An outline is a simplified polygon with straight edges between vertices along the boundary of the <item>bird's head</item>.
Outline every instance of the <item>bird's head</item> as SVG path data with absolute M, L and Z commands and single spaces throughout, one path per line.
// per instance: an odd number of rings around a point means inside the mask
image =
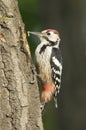
M 40 38 L 41 42 L 45 41 L 46 42 L 52 43 L 53 46 L 57 44 L 58 46 L 60 41 L 59 32 L 53 29 L 45 29 L 47 30 L 43 30 L 42 32 L 34 32 L 28 31 L 28 34 L 32 34 L 38 36 Z

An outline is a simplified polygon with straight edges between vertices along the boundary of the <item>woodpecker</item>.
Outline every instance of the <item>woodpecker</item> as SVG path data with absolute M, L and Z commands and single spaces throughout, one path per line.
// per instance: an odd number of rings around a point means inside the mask
M 40 45 L 39 43 L 35 51 L 35 57 L 36 61 L 35 64 L 38 78 L 39 78 L 42 88 L 41 99 L 41 103 L 44 105 L 50 101 L 53 97 L 55 102 L 55 106 L 57 109 L 57 94 L 59 93 L 60 89 L 61 82 L 62 68 L 62 57 L 61 52 L 59 47 L 60 39 L 59 32 L 53 29 L 47 29 L 41 32 L 34 32 L 28 31 L 28 34 L 32 34 L 37 36 L 40 40 Z

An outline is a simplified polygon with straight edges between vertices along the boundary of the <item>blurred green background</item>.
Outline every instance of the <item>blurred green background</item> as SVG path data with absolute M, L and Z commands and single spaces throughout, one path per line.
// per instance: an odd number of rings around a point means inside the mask
M 46 108 L 46 110 L 43 117 L 44 127 L 45 130 L 86 130 L 86 0 L 19 0 L 19 5 L 23 21 L 24 21 L 26 28 L 26 32 L 27 30 L 36 31 L 40 31 L 48 28 L 52 28 L 57 30 L 60 32 L 61 38 L 61 48 L 63 59 L 63 72 L 61 89 L 60 93 L 58 97 L 58 109 L 55 109 L 54 104 L 53 102 L 49 103 L 49 104 Z M 32 38 L 27 39 L 29 40 L 32 56 L 34 55 L 34 51 L 36 46 L 37 46 L 38 41 L 33 36 L 31 41 L 30 39 Z

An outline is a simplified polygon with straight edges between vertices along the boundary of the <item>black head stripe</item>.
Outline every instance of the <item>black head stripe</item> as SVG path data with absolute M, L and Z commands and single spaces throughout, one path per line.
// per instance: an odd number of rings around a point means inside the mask
M 48 45 L 43 45 L 41 48 L 39 53 L 42 54 L 40 53 L 44 52 L 47 46 Z
M 50 41 L 47 37 L 43 36 L 44 40 L 45 38 L 47 42 L 48 41 L 50 43 L 49 46 L 55 46 L 57 44 L 57 40 L 56 42 Z
M 48 40 L 48 44 L 42 46 L 39 53 L 42 54 L 40 53 L 44 52 L 47 46 L 55 46 L 57 44 L 57 40 L 56 42 L 51 41 L 46 37 L 45 36 L 44 37 L 46 40 L 47 42 Z

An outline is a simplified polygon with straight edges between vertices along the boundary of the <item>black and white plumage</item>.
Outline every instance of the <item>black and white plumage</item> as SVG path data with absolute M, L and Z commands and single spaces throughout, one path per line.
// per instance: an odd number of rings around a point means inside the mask
M 54 95 L 55 105 L 57 108 L 57 93 L 59 93 L 61 84 L 61 80 L 62 68 L 62 58 L 60 49 L 56 48 L 54 48 L 52 49 L 51 62 L 52 73 L 52 77 L 53 79 L 55 84 L 56 90 Z
M 55 85 L 58 90 L 58 94 L 59 92 L 61 80 L 62 68 L 62 58 L 61 54 L 60 49 L 56 48 L 52 48 L 51 61 L 52 75 L 53 80 L 54 78 Z
M 37 73 L 41 83 L 42 87 L 42 91 L 41 100 L 44 104 L 50 101 L 54 95 L 55 103 L 56 108 L 57 106 L 57 100 L 56 102 L 57 97 L 57 93 L 59 93 L 61 81 L 62 67 L 62 58 L 59 46 L 60 40 L 59 34 L 58 31 L 52 29 L 48 29 L 41 32 L 42 33 L 34 32 L 28 32 L 35 35 L 39 37 L 41 42 L 40 43 L 37 47 L 35 52 L 36 62 L 36 67 Z

